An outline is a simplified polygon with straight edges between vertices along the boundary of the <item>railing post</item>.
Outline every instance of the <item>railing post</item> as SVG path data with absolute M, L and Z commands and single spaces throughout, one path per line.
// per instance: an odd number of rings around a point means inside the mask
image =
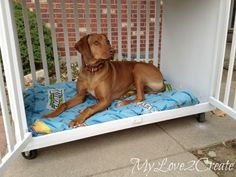
M 22 85 L 20 77 L 21 74 L 19 66 L 19 60 L 20 60 L 19 56 L 18 40 L 16 36 L 16 31 L 14 18 L 13 13 L 12 1 L 1 1 L 0 4 L 0 43 L 3 61 L 7 86 L 12 117 L 14 121 L 16 140 L 18 142 L 23 140 L 26 132 L 28 132 L 27 127 L 23 97 Z

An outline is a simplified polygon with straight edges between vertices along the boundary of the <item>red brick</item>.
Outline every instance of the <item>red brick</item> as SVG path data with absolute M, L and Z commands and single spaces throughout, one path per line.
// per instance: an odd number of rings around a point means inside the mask
M 55 21 L 57 24 L 56 31 L 56 35 L 59 47 L 62 47 L 58 50 L 60 55 L 64 55 L 64 40 L 62 20 L 61 7 L 61 0 L 53 0 L 54 14 Z M 75 29 L 74 4 L 74 0 L 67 0 L 65 5 L 66 7 L 67 24 L 69 40 L 69 45 L 73 46 L 75 41 Z M 113 46 L 117 47 L 118 43 L 118 26 L 117 21 L 118 23 L 117 16 L 117 0 L 111 0 L 111 8 L 115 10 L 115 14 L 111 14 L 111 18 L 112 44 Z M 141 29 L 144 33 L 144 35 L 141 35 L 140 47 L 143 52 L 145 51 L 145 46 L 146 14 L 146 1 L 141 0 L 141 11 L 139 12 L 141 16 L 141 24 L 140 22 Z M 96 0 L 90 0 L 89 8 L 91 32 L 97 32 L 96 7 Z M 79 17 L 78 18 L 80 28 L 86 28 L 85 11 L 85 5 L 84 0 L 78 0 L 78 9 L 77 9 Z M 131 9 L 131 20 L 132 24 L 131 31 L 137 31 L 137 0 L 132 0 Z M 44 23 L 49 22 L 48 9 L 47 3 L 43 3 L 40 7 L 41 7 L 42 18 Z M 122 10 L 121 8 L 122 23 L 127 21 L 127 0 L 122 0 L 121 2 Z M 107 18 L 107 14 L 101 14 L 101 31 L 107 34 L 108 30 L 107 27 L 108 23 Z M 122 29 L 122 42 L 123 52 L 127 52 L 127 26 Z M 149 44 L 149 50 L 153 50 L 154 27 L 154 23 L 151 22 L 149 30 L 150 30 L 149 35 L 150 39 Z M 150 0 L 150 18 L 154 18 L 155 14 L 155 0 Z M 132 52 L 135 52 L 136 48 L 136 36 L 131 36 L 131 42 Z M 106 0 L 101 0 L 101 8 L 107 8 Z M 34 9 L 34 4 L 29 0 L 27 1 L 27 6 Z M 73 48 L 71 48 L 71 55 L 75 54 Z M 84 33 L 80 33 L 81 36 L 85 35 Z

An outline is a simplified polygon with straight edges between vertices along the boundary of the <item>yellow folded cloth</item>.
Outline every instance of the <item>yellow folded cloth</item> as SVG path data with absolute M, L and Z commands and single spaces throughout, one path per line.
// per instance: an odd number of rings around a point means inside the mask
M 45 123 L 38 120 L 37 121 L 36 120 L 32 126 L 32 128 L 35 132 L 43 134 L 47 134 L 52 133 L 52 131 L 50 127 L 46 124 Z

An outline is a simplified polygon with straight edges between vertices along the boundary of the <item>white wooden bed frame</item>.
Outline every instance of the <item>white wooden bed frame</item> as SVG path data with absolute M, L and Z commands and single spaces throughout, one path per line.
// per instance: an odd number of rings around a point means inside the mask
M 200 100 L 200 104 L 192 106 L 159 112 L 152 113 L 104 123 L 46 135 L 38 137 L 32 137 L 27 126 L 22 92 L 24 90 L 22 66 L 20 58 L 18 41 L 16 31 L 16 27 L 13 15 L 12 1 L 2 0 L 0 3 L 0 41 L 4 72 L 4 74 L 0 65 L 0 101 L 6 135 L 8 151 L 6 155 L 0 158 L 0 175 L 4 170 L 19 153 L 32 150 L 85 138 L 93 136 L 139 126 L 201 113 L 207 112 L 217 108 L 222 110 L 236 120 L 236 93 L 234 98 L 230 97 L 230 88 L 232 83 L 233 69 L 235 57 L 236 44 L 235 27 L 234 29 L 229 66 L 225 90 L 222 94 L 221 90 L 224 59 L 228 25 L 232 5 L 230 0 L 164 0 L 164 6 L 162 40 L 162 44 L 160 68 L 164 76 L 175 88 L 179 89 L 183 88 L 191 90 Z M 46 83 L 49 83 L 48 73 L 44 51 L 42 28 L 42 23 L 40 15 L 39 2 L 35 0 L 38 26 L 40 38 L 40 44 L 44 66 Z M 31 68 L 33 79 L 36 79 L 32 58 L 32 48 L 30 39 L 28 19 L 25 8 L 25 0 L 22 0 L 25 28 L 27 40 L 27 46 L 29 50 L 29 57 L 31 61 Z M 68 58 L 69 52 L 66 24 L 66 14 L 63 12 L 63 19 L 68 73 L 68 80 L 71 81 L 71 71 Z M 158 23 L 155 24 L 154 49 L 154 64 L 157 65 L 158 41 Z M 128 9 L 128 59 L 131 55 L 130 43 L 131 45 L 130 20 L 130 1 L 127 1 Z M 121 57 L 121 16 L 118 14 L 118 56 Z M 54 56 L 57 57 L 55 34 L 55 29 L 51 28 L 53 38 Z M 59 63 L 55 61 L 57 77 L 57 81 L 60 81 Z M 159 0 L 156 0 L 156 20 L 159 14 Z M 5 88 L 8 90 L 10 107 L 7 104 L 7 98 Z M 52 4 L 49 0 L 49 10 L 52 15 Z M 120 11 L 120 0 L 117 0 L 118 13 Z M 140 37 L 140 27 L 137 28 L 137 38 Z M 149 51 L 147 48 L 146 53 L 146 61 L 148 62 Z M 86 0 L 86 14 L 89 6 L 88 0 Z M 65 2 L 62 0 L 62 9 L 65 9 Z M 50 23 L 53 23 L 53 16 L 50 15 Z M 78 24 L 75 24 L 76 32 L 78 33 Z M 111 30 L 108 30 L 108 35 L 111 39 Z M 7 78 L 5 87 L 3 75 Z M 147 10 L 149 10 L 150 3 L 147 1 Z M 10 121 L 11 116 L 14 123 L 13 126 Z M 75 9 L 75 17 L 79 16 Z M 111 24 L 108 18 L 108 26 L 111 26 Z M 149 41 L 148 34 L 145 41 Z M 141 50 L 137 47 L 137 54 Z M 89 25 L 87 27 L 88 33 L 90 30 Z M 108 12 L 110 8 L 108 0 Z M 148 24 L 146 30 L 150 30 Z M 223 93 L 223 99 L 220 97 Z M 9 113 L 11 109 L 11 115 Z

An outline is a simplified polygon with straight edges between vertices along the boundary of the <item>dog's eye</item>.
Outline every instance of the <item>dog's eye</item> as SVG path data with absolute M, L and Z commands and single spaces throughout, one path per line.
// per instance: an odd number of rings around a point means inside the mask
M 107 40 L 107 44 L 110 44 L 110 42 L 111 41 Z
M 100 42 L 96 41 L 95 40 L 94 45 L 99 45 L 99 43 Z

